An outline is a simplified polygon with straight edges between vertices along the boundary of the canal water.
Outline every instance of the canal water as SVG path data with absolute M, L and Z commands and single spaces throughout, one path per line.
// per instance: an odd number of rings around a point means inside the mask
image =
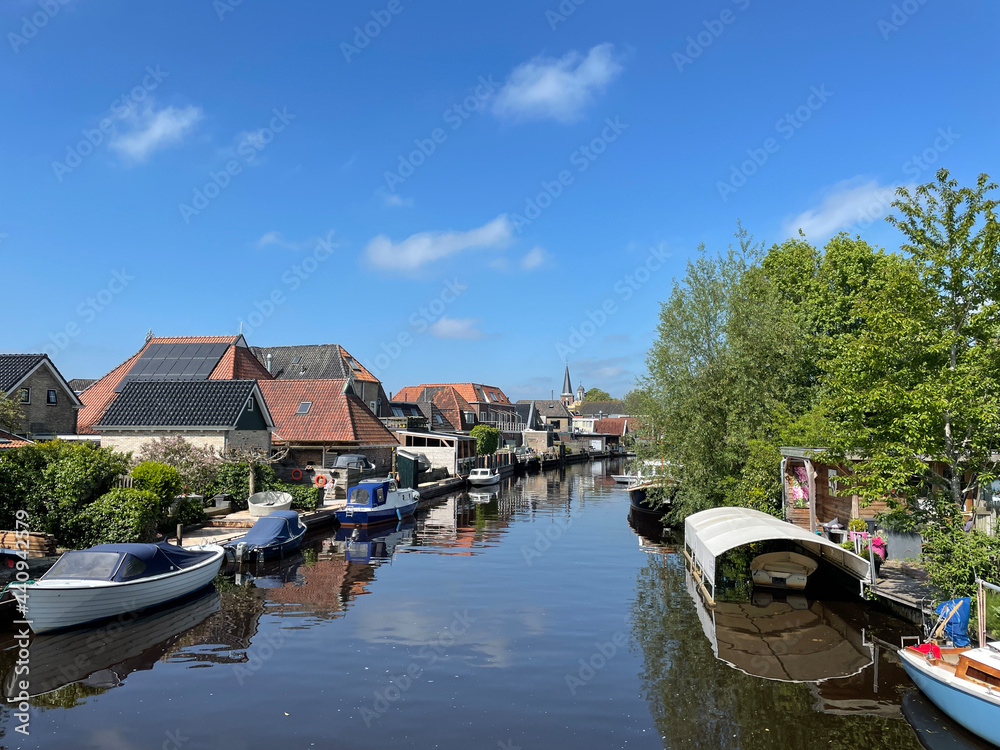
M 30 649 L 29 735 L 20 734 L 16 703 L 2 708 L 3 747 L 135 749 L 494 748 L 854 748 L 899 750 L 920 747 L 900 708 L 910 685 L 887 645 L 913 628 L 852 601 L 825 602 L 766 597 L 725 603 L 712 615 L 695 603 L 678 548 L 660 538 L 659 529 L 633 528 L 628 521 L 628 495 L 607 476 L 610 467 L 596 463 L 504 481 L 498 493 L 451 497 L 418 514 L 416 520 L 374 534 L 322 533 L 312 536 L 303 553 L 278 564 L 218 579 L 218 588 L 162 610 L 85 631 L 33 638 Z M 0 658 L 5 696 L 17 694 L 13 668 L 18 653 L 9 635 Z

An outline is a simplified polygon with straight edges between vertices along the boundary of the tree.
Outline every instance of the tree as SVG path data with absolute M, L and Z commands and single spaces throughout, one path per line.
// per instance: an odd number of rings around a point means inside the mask
M 607 392 L 601 389 L 594 387 L 585 392 L 584 402 L 605 402 L 614 400 L 612 396 Z
M 476 439 L 476 445 L 477 455 L 490 455 L 496 452 L 498 447 L 501 433 L 499 429 L 485 424 L 478 424 L 470 432 L 470 436 Z
M 199 447 L 189 442 L 180 436 L 158 438 L 143 444 L 138 454 L 145 460 L 158 462 L 172 466 L 179 471 L 182 482 L 182 490 L 187 493 L 207 495 L 218 474 L 221 460 L 217 452 L 209 447 Z
M 888 265 L 884 283 L 867 291 L 858 302 L 868 326 L 840 344 L 832 369 L 831 383 L 835 406 L 847 437 L 840 449 L 862 454 L 855 476 L 856 491 L 867 499 L 897 499 L 946 494 L 955 508 L 961 505 L 966 494 L 997 476 L 996 454 L 1000 427 L 1000 362 L 995 353 L 1000 330 L 1000 228 L 995 213 L 998 202 L 989 194 L 997 188 L 984 173 L 973 188 L 962 187 L 942 168 L 934 181 L 917 187 L 913 193 L 901 187 L 892 206 L 900 213 L 886 219 L 903 233 L 906 257 Z
M 290 446 L 286 445 L 284 447 L 273 452 L 262 448 L 239 448 L 233 447 L 226 450 L 222 456 L 222 460 L 226 463 L 246 466 L 248 470 L 248 497 L 253 495 L 256 491 L 256 476 L 258 472 L 258 467 L 269 466 L 278 463 L 288 455 Z
M 0 427 L 11 432 L 19 432 L 23 429 L 24 419 L 24 411 L 20 404 L 13 400 L 9 399 L 6 393 L 0 390 Z

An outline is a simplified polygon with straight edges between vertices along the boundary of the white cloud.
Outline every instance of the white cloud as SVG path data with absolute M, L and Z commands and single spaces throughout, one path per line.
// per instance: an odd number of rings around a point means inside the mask
M 536 247 L 531 250 L 522 258 L 520 262 L 522 269 L 527 270 L 534 270 L 544 263 L 548 256 L 541 247 Z
M 394 193 L 386 193 L 384 196 L 384 202 L 386 206 L 395 207 L 411 207 L 415 204 L 413 198 L 406 198 Z
M 607 43 L 593 47 L 585 57 L 574 51 L 559 59 L 538 57 L 517 67 L 511 74 L 495 100 L 493 110 L 495 114 L 520 120 L 543 119 L 554 119 L 561 122 L 570 122 L 580 119 L 583 110 L 624 68 L 613 56 L 613 45 Z
M 842 230 L 846 230 L 856 225 L 863 227 L 867 226 L 889 214 L 897 185 L 881 185 L 875 180 L 868 180 L 862 177 L 856 177 L 836 184 L 824 191 L 824 196 L 820 205 L 785 221 L 782 232 L 787 236 L 797 236 L 799 228 L 811 240 L 820 240 L 828 238 Z
M 481 319 L 473 318 L 452 318 L 444 315 L 428 329 L 433 336 L 445 339 L 463 339 L 476 340 L 484 338 L 486 334 L 476 328 Z
M 143 163 L 157 150 L 180 143 L 193 129 L 197 122 L 204 116 L 200 108 L 192 106 L 177 108 L 170 106 L 157 110 L 150 101 L 141 111 L 133 111 L 126 120 L 128 128 L 125 133 L 116 133 L 109 143 L 110 147 L 130 161 L 136 163 Z
M 259 250 L 271 246 L 275 246 L 293 250 L 298 249 L 298 244 L 287 241 L 280 232 L 274 231 L 265 233 L 257 242 L 256 246 Z
M 383 235 L 375 237 L 366 247 L 365 254 L 369 263 L 378 268 L 399 272 L 416 271 L 426 264 L 469 249 L 484 248 L 499 248 L 505 246 L 511 238 L 514 227 L 506 215 L 502 215 L 483 226 L 466 232 L 426 232 L 415 234 L 398 243 Z

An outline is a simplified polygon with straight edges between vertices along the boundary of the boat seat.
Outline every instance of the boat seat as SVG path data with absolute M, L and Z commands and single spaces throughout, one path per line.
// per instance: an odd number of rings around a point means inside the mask
M 810 571 L 806 566 L 790 561 L 772 561 L 767 563 L 766 568 L 768 572 L 777 573 L 799 574 L 808 575 Z

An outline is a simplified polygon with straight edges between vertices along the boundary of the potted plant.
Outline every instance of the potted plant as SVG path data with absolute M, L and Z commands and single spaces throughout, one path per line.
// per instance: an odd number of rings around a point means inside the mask
M 873 553 L 876 575 L 878 575 L 881 567 L 887 556 L 887 549 L 884 539 L 880 536 L 875 536 L 865 543 L 861 550 L 861 557 L 868 559 L 870 549 Z

